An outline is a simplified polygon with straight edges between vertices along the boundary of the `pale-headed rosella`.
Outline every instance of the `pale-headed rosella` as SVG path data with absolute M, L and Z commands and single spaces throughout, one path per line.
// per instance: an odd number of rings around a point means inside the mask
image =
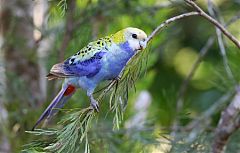
M 146 48 L 146 42 L 147 36 L 145 32 L 141 30 L 136 28 L 128 27 L 114 34 L 99 39 L 95 41 L 91 42 L 85 47 L 80 50 L 75 54 L 63 62 L 56 64 L 51 68 L 50 73 L 46 76 L 50 80 L 59 78 L 63 78 L 64 80 L 62 87 L 60 91 L 47 108 L 40 117 L 34 126 L 33 129 L 46 117 L 50 117 L 57 112 L 57 109 L 62 108 L 69 98 L 74 94 L 76 90 L 80 88 L 86 91 L 91 103 L 91 107 L 97 111 L 99 111 L 99 107 L 98 102 L 94 99 L 93 94 L 96 87 L 103 81 L 108 80 L 112 80 L 118 78 L 120 74 L 125 67 L 127 63 L 138 51 Z

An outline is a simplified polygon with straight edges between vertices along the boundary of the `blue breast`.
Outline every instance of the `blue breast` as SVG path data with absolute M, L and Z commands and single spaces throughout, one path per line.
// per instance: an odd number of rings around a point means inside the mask
M 112 79 L 117 77 L 122 70 L 126 65 L 128 61 L 134 54 L 134 52 L 130 47 L 128 42 L 126 42 L 121 44 L 120 44 L 118 49 L 115 50 L 111 53 L 113 54 L 109 54 L 106 61 L 105 68 L 106 75 L 107 75 L 105 79 Z

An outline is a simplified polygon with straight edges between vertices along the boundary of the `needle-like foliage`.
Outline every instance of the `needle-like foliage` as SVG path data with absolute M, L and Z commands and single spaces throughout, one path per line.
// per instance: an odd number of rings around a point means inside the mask
M 58 4 L 56 5 L 58 6 L 61 13 L 59 14 L 62 16 L 64 16 L 66 12 L 67 8 L 67 0 L 60 0 Z
M 87 108 L 71 112 L 67 112 L 67 115 L 63 117 L 62 121 L 58 123 L 62 128 L 54 130 L 50 130 L 37 129 L 37 131 L 26 131 L 29 133 L 37 135 L 42 135 L 47 136 L 52 138 L 44 141 L 35 141 L 25 146 L 24 151 L 30 152 L 31 151 L 40 151 L 63 153 L 67 152 L 72 153 L 79 152 L 84 145 L 84 153 L 90 153 L 90 147 L 88 139 L 88 132 L 91 127 L 92 121 L 97 114 L 89 107 Z M 109 94 L 109 109 L 114 113 L 113 124 L 113 129 L 119 129 L 123 119 L 123 114 L 128 102 L 128 95 L 130 90 L 135 88 L 135 83 L 142 73 L 144 68 L 146 68 L 148 56 L 148 49 L 137 52 L 128 62 L 125 68 L 121 73 L 119 78 L 111 81 L 109 85 L 102 90 L 98 97 L 98 101 L 102 101 L 103 97 Z

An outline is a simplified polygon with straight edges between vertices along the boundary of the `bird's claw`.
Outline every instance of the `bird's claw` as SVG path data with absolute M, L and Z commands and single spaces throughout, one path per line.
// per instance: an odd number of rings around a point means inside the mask
M 99 112 L 99 105 L 97 101 L 95 100 L 91 100 L 91 105 L 92 109 L 98 112 Z

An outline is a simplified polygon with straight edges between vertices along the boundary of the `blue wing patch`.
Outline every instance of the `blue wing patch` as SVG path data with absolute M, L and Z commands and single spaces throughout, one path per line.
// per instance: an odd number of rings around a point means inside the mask
M 102 66 L 101 60 L 104 55 L 106 52 L 101 51 L 94 54 L 91 58 L 84 61 L 73 62 L 72 61 L 70 65 L 69 62 L 70 64 L 69 60 L 73 60 L 71 58 L 67 59 L 64 63 L 57 64 L 53 66 L 50 72 L 50 74 L 55 76 L 58 77 L 79 77 L 83 76 L 92 77 L 98 73 Z

